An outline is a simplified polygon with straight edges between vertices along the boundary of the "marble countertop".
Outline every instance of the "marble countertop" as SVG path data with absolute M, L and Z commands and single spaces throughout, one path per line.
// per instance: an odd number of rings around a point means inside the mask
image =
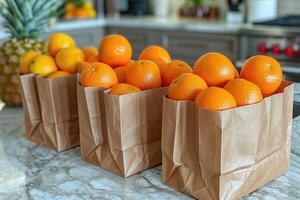
M 5 186 L 0 186 L 0 200 L 42 200 L 83 200 L 91 199 L 110 200 L 134 200 L 139 199 L 148 200 L 152 199 L 171 200 L 186 200 L 192 198 L 171 189 L 161 183 L 160 178 L 160 166 L 145 171 L 139 174 L 126 178 L 119 177 L 103 169 L 91 165 L 80 159 L 80 151 L 78 147 L 70 150 L 59 153 L 39 146 L 25 139 L 24 135 L 23 114 L 21 109 L 17 108 L 5 108 L 0 113 L 0 144 L 9 163 L 20 172 L 24 174 L 25 179 L 17 183 L 9 184 Z M 293 127 L 291 163 L 290 169 L 286 174 L 278 178 L 264 187 L 244 198 L 244 200 L 272 200 L 276 199 L 281 200 L 295 200 L 300 199 L 300 117 L 294 119 Z
M 90 28 L 101 27 L 105 26 L 106 22 L 104 18 L 98 18 L 94 19 L 87 19 L 79 20 L 81 19 L 75 20 L 63 20 L 58 22 L 51 26 L 50 27 L 49 32 L 61 32 L 80 29 L 86 29 Z
M 149 15 L 150 16 L 132 16 L 110 17 L 105 17 L 101 16 L 97 18 L 93 19 L 61 20 L 51 26 L 50 27 L 47 32 L 52 32 L 67 31 L 99 27 L 99 28 L 104 27 L 129 27 L 147 29 L 156 30 L 181 31 L 192 32 L 209 33 L 232 34 L 241 34 L 260 33 L 264 33 L 268 34 L 270 31 L 274 34 L 281 34 L 283 30 L 284 32 L 299 33 L 300 29 L 298 28 L 290 27 L 286 28 L 282 27 L 245 24 L 234 24 L 228 23 L 223 19 L 216 20 L 198 19 L 187 18 L 173 17 L 157 17 Z M 0 40 L 4 40 L 9 36 L 4 30 L 0 22 Z
M 78 20 L 66 20 L 60 21 L 50 27 L 49 32 L 67 31 L 79 29 L 84 29 L 94 27 L 116 26 L 121 27 L 132 27 L 149 29 L 168 30 L 177 30 L 198 32 L 221 33 L 239 33 L 240 29 L 242 25 L 234 25 L 228 24 L 223 20 L 206 20 L 192 19 L 170 18 L 158 18 L 151 16 L 147 16 L 143 17 L 132 17 L 110 18 L 104 18 L 102 17 L 94 19 Z M 0 40 L 4 40 L 9 36 L 4 30 L 0 23 Z
M 63 20 L 51 25 L 47 31 L 47 32 L 51 33 L 52 32 L 61 32 L 74 30 L 91 28 L 100 27 L 100 28 L 105 26 L 106 22 L 107 21 L 103 18 L 98 18 L 94 19 L 90 19 L 80 20 L 81 19 L 75 20 Z M 0 22 L 0 40 L 3 40 L 9 37 L 9 36 L 4 30 Z
M 240 29 L 243 25 L 235 25 L 226 23 L 226 21 L 222 20 L 203 20 L 186 18 L 158 18 L 151 16 L 145 17 L 129 17 L 113 18 L 109 18 L 105 19 L 105 25 L 109 27 L 115 26 L 120 27 L 131 27 L 147 29 L 168 30 L 175 30 L 186 31 L 199 32 L 220 33 L 224 34 L 229 33 L 239 33 Z

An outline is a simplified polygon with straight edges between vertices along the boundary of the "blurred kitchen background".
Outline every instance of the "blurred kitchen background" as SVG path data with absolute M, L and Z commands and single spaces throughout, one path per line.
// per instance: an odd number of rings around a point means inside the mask
M 76 39 L 78 46 L 82 47 L 90 45 L 97 46 L 100 39 L 104 34 L 119 33 L 128 38 L 133 46 L 135 59 L 142 49 L 148 45 L 153 44 L 161 45 L 167 49 L 174 59 L 182 59 L 192 65 L 199 56 L 210 51 L 217 51 L 226 55 L 239 67 L 245 59 L 253 55 L 260 54 L 270 55 L 276 58 L 281 62 L 285 75 L 285 79 L 297 82 L 295 90 L 295 115 L 300 114 L 300 0 L 90 0 L 67 0 L 61 10 L 57 11 L 58 17 L 51 19 L 49 31 L 45 38 L 52 32 L 66 32 L 70 34 Z M 0 24 L 0 43 L 9 37 Z

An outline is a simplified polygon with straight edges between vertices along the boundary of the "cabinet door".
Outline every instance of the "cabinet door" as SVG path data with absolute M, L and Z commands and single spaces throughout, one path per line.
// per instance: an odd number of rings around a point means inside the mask
M 192 65 L 196 60 L 200 56 L 208 52 L 215 51 L 223 54 L 227 56 L 234 61 L 238 59 L 238 35 L 209 34 L 196 33 L 178 32 L 170 32 L 166 35 L 168 40 L 167 44 L 169 52 L 174 59 L 181 59 L 187 62 Z
M 134 29 L 121 27 L 108 27 L 106 30 L 106 34 L 120 34 L 127 38 L 131 44 L 133 49 L 133 59 L 137 59 L 139 54 L 143 49 L 149 45 L 162 45 L 162 36 L 160 32 L 151 30 L 138 29 L 132 28 Z
M 181 31 L 164 31 L 149 29 L 145 29 L 129 28 L 117 26 L 112 26 L 106 28 L 106 34 L 118 33 L 124 36 L 129 40 L 132 45 L 133 49 L 133 59 L 137 58 L 142 49 L 149 45 L 159 45 L 167 48 L 169 52 L 173 59 L 180 59 L 185 61 L 191 65 L 193 65 L 197 58 L 205 53 L 213 51 L 219 52 L 227 56 L 235 62 L 238 58 L 239 36 L 236 34 L 215 34 L 201 33 Z
M 90 46 L 94 46 L 97 48 L 98 48 L 99 42 L 103 36 L 104 34 L 104 30 L 101 28 L 91 28 L 89 29 L 81 29 L 69 30 L 63 31 L 66 33 L 70 35 L 76 40 L 77 46 L 83 48 L 81 47 Z M 48 38 L 51 33 L 47 35 L 46 38 Z M 52 33 L 57 31 L 54 30 Z

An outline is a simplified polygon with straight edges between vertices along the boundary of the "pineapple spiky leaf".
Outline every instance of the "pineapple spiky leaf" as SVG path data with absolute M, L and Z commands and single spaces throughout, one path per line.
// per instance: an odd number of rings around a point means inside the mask
M 0 4 L 1 8 L 0 13 L 3 16 L 4 20 L 3 24 L 7 32 L 9 32 L 12 38 L 22 39 L 27 38 L 37 38 L 41 36 L 47 27 L 48 21 L 49 23 L 49 18 L 53 16 L 53 14 L 64 1 L 50 0 L 7 0 Z

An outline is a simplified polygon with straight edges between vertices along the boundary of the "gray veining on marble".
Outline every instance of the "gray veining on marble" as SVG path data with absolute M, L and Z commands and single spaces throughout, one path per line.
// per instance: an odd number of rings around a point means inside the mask
M 74 149 L 59 153 L 36 145 L 25 139 L 24 134 L 23 115 L 21 109 L 8 108 L 0 112 L 0 139 L 5 153 L 12 165 L 25 173 L 26 177 L 24 185 L 9 186 L 0 188 L 0 200 L 53 200 L 87 200 L 91 199 L 110 200 L 132 200 L 141 199 L 184 200 L 192 198 L 171 189 L 161 183 L 160 178 L 160 167 L 156 167 L 125 179 L 117 176 L 107 171 L 89 164 L 81 160 L 79 148 Z M 276 199 L 283 200 L 295 200 L 300 199 L 300 117 L 294 119 L 293 127 L 291 166 L 289 172 L 262 188 L 246 197 L 242 200 L 271 200 Z

